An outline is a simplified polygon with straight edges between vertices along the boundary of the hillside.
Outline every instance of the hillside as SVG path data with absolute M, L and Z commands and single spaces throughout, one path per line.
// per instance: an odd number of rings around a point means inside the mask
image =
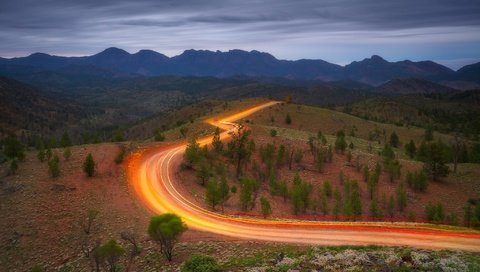
M 458 90 L 438 84 L 425 80 L 418 79 L 412 78 L 400 78 L 391 80 L 375 88 L 373 91 L 381 95 L 385 95 L 389 96 L 394 95 L 419 94 L 450 94 L 454 93 L 459 92 Z
M 450 92 L 447 88 L 444 93 L 431 93 L 423 95 L 407 95 L 391 97 L 376 97 L 357 102 L 342 108 L 343 111 L 364 118 L 381 122 L 406 126 L 431 127 L 437 130 L 448 132 L 458 131 L 477 140 L 480 133 L 480 125 L 478 117 L 480 113 L 478 96 L 479 92 L 478 90 L 459 92 Z
M 30 133 L 45 134 L 49 134 L 54 133 L 58 130 L 68 130 L 74 128 L 78 128 L 79 121 L 87 115 L 83 107 L 74 102 L 69 100 L 48 95 L 32 87 L 11 79 L 4 77 L 0 77 L 0 117 L 0 125 L 2 133 L 11 132 L 17 133 L 22 132 L 27 135 Z

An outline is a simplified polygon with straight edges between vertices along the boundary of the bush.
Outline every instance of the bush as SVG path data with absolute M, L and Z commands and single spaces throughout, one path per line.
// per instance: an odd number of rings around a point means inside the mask
M 271 129 L 270 133 L 271 137 L 276 137 L 277 135 L 277 131 L 275 129 Z
M 49 169 L 49 173 L 52 178 L 55 178 L 59 176 L 60 175 L 59 160 L 58 156 L 56 155 L 54 155 L 52 159 L 48 162 Z
M 219 265 L 217 263 L 212 257 L 203 255 L 192 255 L 187 259 L 181 267 L 180 271 L 183 272 L 213 272 L 220 271 Z
M 125 147 L 121 146 L 119 151 L 115 158 L 114 162 L 117 164 L 121 164 L 123 162 L 125 155 L 126 152 Z
M 93 157 L 91 153 L 89 153 L 86 158 L 83 165 L 84 172 L 86 173 L 88 177 L 92 177 L 94 175 L 95 169 L 95 163 Z

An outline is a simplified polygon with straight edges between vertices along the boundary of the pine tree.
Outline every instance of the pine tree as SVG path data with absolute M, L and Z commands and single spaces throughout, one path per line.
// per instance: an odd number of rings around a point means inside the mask
M 215 131 L 214 135 L 212 139 L 212 146 L 214 151 L 218 153 L 221 153 L 223 150 L 223 144 L 220 139 L 220 129 L 217 127 Z
M 86 158 L 83 165 L 83 169 L 85 173 L 86 173 L 88 177 L 92 177 L 94 175 L 95 171 L 95 162 L 91 153 L 89 153 Z
M 399 138 L 397 134 L 393 131 L 390 136 L 390 142 L 389 140 L 390 145 L 396 148 L 398 147 L 399 143 Z
M 272 211 L 270 203 L 267 198 L 263 197 L 262 196 L 260 200 L 261 202 L 261 211 L 264 218 L 267 218 L 270 214 L 271 216 Z
M 411 159 L 415 158 L 416 152 L 416 147 L 414 141 L 413 143 L 413 139 L 412 141 L 411 139 L 409 143 L 405 145 L 405 152 Z

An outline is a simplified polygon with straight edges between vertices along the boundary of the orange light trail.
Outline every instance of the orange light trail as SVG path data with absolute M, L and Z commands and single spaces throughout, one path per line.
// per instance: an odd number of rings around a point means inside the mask
M 178 143 L 160 147 L 152 147 L 136 153 L 130 156 L 127 161 L 127 173 L 130 184 L 138 197 L 153 213 L 158 214 L 169 212 L 175 213 L 181 217 L 189 227 L 196 229 L 239 238 L 262 240 L 268 241 L 331 245 L 354 244 L 408 245 L 428 248 L 459 249 L 474 251 L 480 251 L 480 232 L 474 231 L 457 231 L 436 229 L 418 225 L 410 225 L 402 223 L 360 222 L 325 222 L 263 219 L 229 216 L 210 211 L 190 201 L 176 189 L 173 172 L 180 166 L 186 143 Z M 237 128 L 233 122 L 246 117 L 263 109 L 274 106 L 281 102 L 270 101 L 218 119 L 210 118 L 205 121 L 224 130 L 219 137 L 223 140 L 230 137 L 229 132 Z M 211 144 L 212 136 L 197 140 L 200 145 Z

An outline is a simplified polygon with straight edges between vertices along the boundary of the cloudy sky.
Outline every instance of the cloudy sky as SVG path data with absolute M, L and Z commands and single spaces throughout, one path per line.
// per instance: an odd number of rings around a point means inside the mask
M 470 63 L 480 61 L 480 0 L 474 0 L 303 0 L 214 0 L 210 1 L 184 0 L 83 0 L 79 1 L 65 0 L 0 0 L 0 57 L 24 56 L 36 51 L 59 55 L 90 55 L 112 46 L 122 48 L 132 53 L 142 49 L 152 49 L 170 56 L 177 55 L 187 49 L 227 50 L 232 49 L 256 50 L 268 52 L 281 59 L 322 59 L 335 63 L 344 64 L 377 54 L 391 61 L 407 59 L 416 60 L 431 59 L 454 68 Z

